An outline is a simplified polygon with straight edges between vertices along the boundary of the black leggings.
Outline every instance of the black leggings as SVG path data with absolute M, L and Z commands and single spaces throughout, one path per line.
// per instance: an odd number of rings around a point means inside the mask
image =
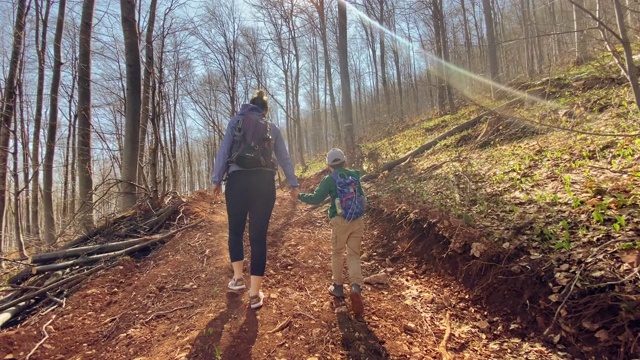
M 264 276 L 267 254 L 267 232 L 270 219 L 274 207 L 276 194 L 274 172 L 267 170 L 239 170 L 231 173 L 226 186 L 225 195 L 229 226 L 229 232 L 228 243 L 231 262 L 244 260 L 243 238 L 248 214 L 249 222 L 249 234 L 251 253 L 251 259 L 250 274 L 256 276 Z

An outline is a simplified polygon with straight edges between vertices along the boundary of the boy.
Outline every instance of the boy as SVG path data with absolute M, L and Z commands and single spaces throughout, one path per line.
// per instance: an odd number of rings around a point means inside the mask
M 360 183 L 360 175 L 358 171 L 345 168 L 346 158 L 342 150 L 335 148 L 329 151 L 327 155 L 327 164 L 332 173 L 324 177 L 315 190 L 313 194 L 300 193 L 297 198 L 307 204 L 316 205 L 321 203 L 330 195 L 331 201 L 328 213 L 332 230 L 332 277 L 333 283 L 329 288 L 329 294 L 339 298 L 344 298 L 343 279 L 343 256 L 346 249 L 347 252 L 347 262 L 349 277 L 351 284 L 351 290 L 349 294 L 354 314 L 358 316 L 364 312 L 364 306 L 361 293 L 361 286 L 363 279 L 360 261 L 361 242 L 363 237 L 364 225 L 361 214 L 364 210 L 364 202 L 365 196 Z M 345 179 L 350 177 L 354 178 L 358 194 L 363 201 L 354 216 L 349 216 L 344 213 L 350 211 L 336 205 L 336 199 L 339 205 L 337 180 L 341 178 Z

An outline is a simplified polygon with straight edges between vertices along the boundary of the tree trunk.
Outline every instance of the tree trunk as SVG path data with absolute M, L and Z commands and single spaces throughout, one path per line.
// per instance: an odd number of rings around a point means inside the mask
M 534 0 L 530 0 L 532 1 L 532 14 L 535 37 L 535 43 L 536 65 L 536 70 L 537 74 L 542 74 L 544 71 L 544 48 L 542 44 L 542 38 L 540 30 L 539 18 L 536 4 Z
M 30 218 L 31 211 L 30 210 L 30 202 L 29 183 L 31 182 L 30 173 L 30 154 L 28 150 L 30 144 L 29 134 L 28 136 L 29 131 L 28 120 L 25 120 L 24 111 L 24 101 L 23 96 L 24 92 L 21 85 L 20 95 L 20 110 L 21 114 L 20 129 L 19 128 L 22 151 L 22 170 L 24 187 L 21 193 L 23 193 L 23 208 L 21 212 L 21 216 L 24 220 L 24 225 L 25 233 L 32 234 L 32 230 Z
M 382 30 L 379 33 L 380 55 L 380 63 L 381 79 L 384 95 L 386 108 L 383 114 L 390 114 L 391 110 L 391 97 L 388 83 L 386 67 L 386 57 L 385 34 Z M 379 24 L 384 27 L 385 13 L 385 0 L 379 0 Z
M 124 147 L 122 169 L 122 182 L 120 183 L 121 193 L 120 210 L 124 211 L 134 206 L 137 201 L 137 190 L 136 185 L 138 178 L 137 174 L 138 168 L 138 158 L 140 135 L 141 86 L 141 69 L 139 47 L 139 39 L 137 23 L 135 16 L 136 12 L 135 0 L 121 0 L 120 3 L 126 65 L 126 107 L 125 111 L 126 117 L 125 124 Z
M 399 103 L 400 119 L 403 119 L 405 115 L 404 113 L 403 92 L 402 75 L 400 62 L 399 49 L 399 45 L 397 39 L 394 39 L 394 45 L 392 51 L 393 56 L 395 65 L 396 76 L 397 90 L 398 88 Z M 394 27 L 394 32 L 398 32 L 395 25 L 395 18 L 393 19 Z
M 36 107 L 34 117 L 33 139 L 31 155 L 33 176 L 31 186 L 31 214 L 30 215 L 32 227 L 28 232 L 39 237 L 39 201 L 40 193 L 39 189 L 40 179 L 39 173 L 40 161 L 40 137 L 44 90 L 45 62 L 47 47 L 47 36 L 48 20 L 51 7 L 51 0 L 47 0 L 45 5 L 44 14 L 42 18 L 42 29 L 41 34 L 38 30 L 41 13 L 41 0 L 36 0 L 35 5 L 37 18 L 36 21 L 36 43 L 40 43 L 37 51 L 38 63 L 38 74 L 36 100 Z
M 18 249 L 21 258 L 26 257 L 25 247 L 24 243 L 23 234 L 21 227 L 20 194 L 21 193 L 19 179 L 19 168 L 18 164 L 19 154 L 19 139 L 17 130 L 19 127 L 17 114 L 14 114 L 14 118 L 13 145 L 13 169 L 12 173 L 14 185 L 14 192 L 13 190 L 14 198 L 13 208 L 14 216 L 14 239 Z M 20 86 L 20 96 L 21 100 L 20 104 L 21 112 L 21 121 L 25 122 L 22 109 L 23 105 L 22 96 L 22 86 Z
M 78 78 L 78 103 L 77 142 L 79 199 L 80 199 L 79 212 L 80 219 L 83 230 L 89 232 L 94 226 L 94 222 L 93 209 L 94 205 L 93 196 L 93 189 L 91 149 L 91 40 L 93 16 L 95 0 L 84 0 L 83 2 L 79 37 L 80 35 L 78 63 L 79 61 Z
M 9 144 L 12 116 L 13 118 L 16 90 L 16 82 L 18 69 L 24 38 L 24 30 L 27 11 L 26 0 L 19 0 L 17 6 L 15 22 L 13 33 L 13 40 L 11 56 L 9 64 L 9 69 L 5 83 L 4 94 L 0 133 L 0 216 L 2 216 L 0 223 L 0 256 L 1 258 L 3 254 L 4 232 L 5 227 L 4 220 L 6 205 L 8 157 L 9 153 L 8 148 Z M 0 258 L 0 265 L 2 265 L 2 261 Z
M 152 0 L 150 6 L 149 17 L 145 39 L 145 62 L 143 84 L 142 107 L 140 121 L 140 146 L 138 160 L 138 183 L 142 184 L 144 175 L 143 170 L 144 157 L 146 142 L 147 128 L 149 120 L 150 104 L 151 86 L 151 82 L 153 75 L 154 65 L 153 40 L 153 36 L 156 14 L 157 0 Z
M 465 3 L 466 0 L 461 0 L 462 18 L 463 23 L 464 43 L 466 59 L 466 64 L 467 70 L 471 70 L 472 58 L 472 48 L 470 32 L 469 25 L 469 21 L 467 17 L 467 13 Z
M 353 115 L 351 97 L 350 76 L 349 78 L 348 55 L 347 26 L 347 14 L 346 3 L 343 1 L 338 1 L 338 43 L 339 63 L 342 94 L 343 125 L 344 127 L 344 143 L 346 146 L 346 152 L 349 159 L 355 160 L 355 141 L 353 123 Z
M 521 9 L 522 17 L 522 25 L 524 41 L 523 40 L 526 72 L 528 78 L 531 79 L 534 77 L 533 59 L 531 44 L 531 39 L 530 24 L 528 8 L 528 0 L 520 0 Z
M 291 5 L 290 20 L 290 25 L 291 39 L 293 47 L 293 53 L 295 65 L 294 71 L 295 71 L 294 75 L 293 100 L 295 115 L 294 119 L 297 142 L 296 147 L 298 154 L 298 160 L 301 164 L 302 168 L 306 170 L 306 165 L 304 157 L 305 149 L 305 144 L 302 129 L 302 123 L 300 109 L 300 53 L 297 38 L 296 25 L 293 16 L 294 16 L 293 12 L 294 8 Z
M 446 100 L 447 96 L 446 81 L 446 64 L 444 59 L 443 48 L 444 35 L 443 34 L 443 24 L 444 20 L 441 16 L 441 12 L 439 10 L 439 0 L 432 0 L 431 4 L 432 6 L 432 18 L 436 50 L 436 54 L 439 59 L 434 66 L 438 72 L 436 81 L 437 85 L 437 99 L 438 109 L 441 115 L 446 114 Z
M 48 124 L 43 173 L 44 238 L 47 244 L 52 245 L 56 240 L 54 212 L 52 192 L 53 178 L 53 164 L 57 134 L 58 118 L 58 102 L 62 63 L 61 52 L 61 45 L 64 28 L 66 0 L 60 0 L 55 34 L 54 39 L 54 61 L 50 93 L 49 125 Z
M 485 21 L 486 28 L 487 46 L 487 51 L 489 68 L 490 72 L 491 80 L 495 82 L 500 82 L 500 72 L 498 59 L 498 55 L 497 44 L 494 27 L 493 10 L 491 4 L 491 0 L 482 0 L 483 6 L 483 10 Z
M 555 0 L 547 0 L 547 7 L 549 11 L 548 15 L 552 25 L 551 30 L 554 35 L 551 35 L 552 43 L 552 51 L 551 49 L 552 55 L 549 57 L 555 60 L 560 53 L 561 44 L 562 44 L 561 40 L 562 36 L 557 34 L 559 33 L 559 27 L 557 23 L 557 20 L 555 8 Z
M 637 1 L 633 0 L 626 0 L 625 3 L 627 17 L 626 21 L 628 22 L 628 27 L 630 28 L 634 28 L 634 20 L 632 8 L 632 3 Z
M 583 8 L 585 4 L 583 0 L 572 0 L 573 5 L 574 28 L 575 34 L 574 40 L 575 52 L 575 63 L 579 65 L 587 61 L 588 56 L 587 53 L 587 41 L 585 25 L 585 17 L 582 11 L 581 7 Z
M 150 120 L 152 127 L 152 143 L 149 149 L 149 185 L 151 193 L 151 198 L 152 204 L 156 204 L 159 200 L 159 192 L 158 187 L 159 183 L 158 178 L 158 158 L 160 142 L 160 133 L 158 121 L 156 83 L 155 78 L 152 80 L 151 91 L 151 112 Z
M 625 55 L 625 60 L 627 72 L 627 76 L 634 96 L 637 108 L 640 108 L 640 88 L 638 81 L 637 69 L 634 63 L 633 52 L 627 31 L 627 28 L 625 24 L 625 13 L 619 0 L 614 0 L 614 6 L 618 28 L 620 36 L 620 40 L 622 44 Z
M 450 58 L 449 54 L 449 50 L 446 27 L 443 4 L 442 0 L 436 0 L 437 6 L 434 10 L 438 11 L 438 16 L 439 20 L 438 24 L 440 28 L 439 34 L 440 32 L 441 42 L 440 42 L 442 49 L 442 59 L 444 60 L 443 65 L 444 86 L 450 114 L 455 114 L 457 111 L 455 104 L 448 68 L 446 65 L 449 63 Z
M 75 97 L 75 88 L 77 81 L 77 71 L 76 42 L 72 39 L 71 64 L 71 87 L 68 94 L 67 104 L 68 128 L 65 153 L 65 174 L 63 182 L 63 198 L 62 219 L 69 219 L 69 213 L 75 210 L 75 173 L 76 166 L 75 151 L 75 142 L 76 138 L 75 133 L 77 116 L 75 112 L 73 101 Z

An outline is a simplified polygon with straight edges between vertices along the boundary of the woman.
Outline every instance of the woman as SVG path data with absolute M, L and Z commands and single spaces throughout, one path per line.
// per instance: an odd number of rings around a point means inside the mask
M 244 258 L 243 239 L 247 217 L 249 217 L 249 235 L 251 251 L 250 280 L 249 298 L 251 309 L 259 309 L 263 304 L 264 295 L 260 290 L 266 266 L 266 242 L 268 226 L 276 198 L 275 175 L 278 166 L 273 162 L 272 153 L 276 158 L 278 163 L 285 173 L 292 201 L 297 199 L 299 185 L 294 170 L 294 165 L 289 155 L 280 131 L 274 124 L 264 119 L 269 110 L 268 101 L 263 91 L 258 91 L 248 104 L 243 104 L 239 112 L 230 120 L 215 159 L 212 179 L 214 196 L 220 194 L 223 178 L 227 174 L 225 196 L 229 227 L 228 247 L 234 275 L 228 285 L 230 290 L 242 290 L 246 288 L 243 276 L 243 262 Z

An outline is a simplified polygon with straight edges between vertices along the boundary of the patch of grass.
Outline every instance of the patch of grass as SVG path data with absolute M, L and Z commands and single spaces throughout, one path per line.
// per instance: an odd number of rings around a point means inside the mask
M 621 250 L 631 250 L 640 249 L 640 241 L 637 240 L 632 242 L 627 242 L 619 245 L 618 248 Z
M 326 166 L 326 160 L 323 155 L 321 156 L 317 156 L 313 158 L 306 159 L 307 168 L 304 172 L 300 164 L 296 164 L 295 172 L 298 176 L 303 177 L 307 177 L 317 173 L 323 170 Z

